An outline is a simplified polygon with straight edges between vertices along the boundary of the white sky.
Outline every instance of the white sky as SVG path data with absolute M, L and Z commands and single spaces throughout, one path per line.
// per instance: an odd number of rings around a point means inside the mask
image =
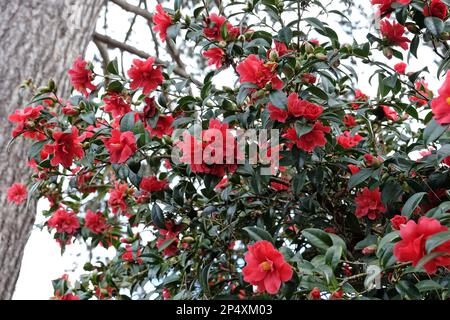
M 76 280 L 81 272 L 82 266 L 87 260 L 85 247 L 78 244 L 68 246 L 65 255 L 61 258 L 59 246 L 47 231 L 34 228 L 29 240 L 26 246 L 20 274 L 15 293 L 13 299 L 47 299 L 53 295 L 51 280 L 58 278 L 64 273 L 68 273 L 72 281 Z M 118 40 L 122 40 L 128 28 L 127 23 L 118 22 L 130 19 L 132 15 L 111 4 L 108 15 L 109 22 L 108 29 L 108 35 Z M 149 32 L 148 27 L 143 19 L 138 17 L 137 23 L 129 43 L 134 46 L 152 54 L 153 50 L 153 41 Z M 435 77 L 437 67 L 428 65 L 431 62 L 425 59 L 420 60 L 412 59 L 409 64 L 407 71 L 416 71 L 428 66 L 431 72 L 426 77 L 431 89 L 436 91 L 439 86 L 439 82 Z M 360 81 L 357 87 L 367 94 L 376 95 L 376 82 L 373 88 L 368 81 L 370 75 L 367 66 L 363 65 L 355 68 L 359 75 Z M 337 20 L 337 15 L 330 15 L 326 22 L 338 33 L 341 43 L 352 43 L 353 39 L 343 32 Z M 219 85 L 230 85 L 235 77 L 230 68 L 219 77 Z M 353 35 L 357 42 L 362 43 L 366 41 L 367 29 L 357 30 Z M 86 56 L 87 60 L 91 60 L 98 53 L 95 47 L 91 42 Z M 115 252 L 100 248 L 94 252 L 101 256 L 113 256 Z M 399 61 L 393 58 L 390 62 L 380 54 L 376 54 L 375 58 L 393 65 Z M 430 56 L 431 49 L 421 48 L 419 52 L 419 57 Z M 360 21 L 364 18 L 356 10 L 351 19 L 353 21 Z M 110 53 L 110 58 L 118 57 L 120 52 L 113 49 Z M 131 60 L 130 56 L 126 54 L 125 69 L 129 67 Z M 98 31 L 102 32 L 103 21 L 100 19 L 97 27 Z M 42 223 L 44 217 L 39 213 L 36 223 Z M 47 207 L 45 202 L 41 201 L 37 210 Z M 151 8 L 156 5 L 156 0 L 149 1 Z M 368 0 L 361 0 L 368 3 L 365 7 L 371 10 Z M 328 10 L 336 9 L 337 5 L 333 4 Z M 195 66 L 191 65 L 188 69 L 194 70 Z M 368 29 L 370 22 L 362 21 L 363 24 L 367 23 Z M 377 34 L 372 27 L 371 33 Z M 170 58 L 163 58 L 163 60 L 170 61 Z M 231 83 L 225 83 L 228 79 Z

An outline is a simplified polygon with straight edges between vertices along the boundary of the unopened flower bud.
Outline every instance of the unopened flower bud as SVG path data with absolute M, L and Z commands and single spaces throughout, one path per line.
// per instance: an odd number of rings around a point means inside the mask
M 48 87 L 51 91 L 52 92 L 56 92 L 56 84 L 54 80 L 52 79 L 50 79 L 48 83 Z
M 386 58 L 391 59 L 393 55 L 393 51 L 392 48 L 388 47 L 384 47 L 383 49 L 383 53 Z
M 304 44 L 305 50 L 305 52 L 309 54 L 309 53 L 313 53 L 314 52 L 314 48 L 309 42 L 305 42 Z
M 410 22 L 406 22 L 408 23 L 405 23 L 405 27 L 406 27 L 408 31 L 414 34 L 420 33 L 419 32 L 420 30 L 415 23 Z
M 190 236 L 187 236 L 183 238 L 182 241 L 183 243 L 187 243 L 190 244 L 195 242 L 195 239 L 194 238 Z
M 186 15 L 185 18 L 185 24 L 188 26 L 190 26 L 191 22 L 191 19 L 189 15 Z
M 368 246 L 362 249 L 362 253 L 365 255 L 369 255 L 374 253 L 377 249 L 377 245 L 375 244 Z
M 270 61 L 277 62 L 279 58 L 278 52 L 276 50 L 272 50 L 270 53 L 269 57 Z
M 317 53 L 315 56 L 316 58 L 322 61 L 326 61 L 328 60 L 327 56 L 322 53 Z

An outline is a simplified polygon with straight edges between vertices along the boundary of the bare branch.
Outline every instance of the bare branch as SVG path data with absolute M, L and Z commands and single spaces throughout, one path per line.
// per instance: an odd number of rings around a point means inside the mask
M 102 64 L 103 70 L 106 75 L 107 72 L 107 65 L 108 65 L 110 61 L 108 51 L 104 44 L 98 40 L 94 38 L 94 40 L 93 41 L 97 48 L 102 59 Z
M 93 33 L 94 40 L 100 41 L 100 42 L 104 43 L 113 48 L 117 48 L 124 51 L 131 53 L 144 59 L 148 59 L 150 56 L 149 54 L 132 46 L 122 42 L 114 39 L 108 36 L 97 33 Z M 173 68 L 173 72 L 179 76 L 189 80 L 201 88 L 203 85 L 199 80 L 193 78 L 183 69 L 177 66 Z M 159 64 L 165 65 L 167 67 L 171 63 L 165 62 L 158 58 L 157 57 L 155 61 Z
M 117 5 L 126 11 L 134 13 L 150 21 L 152 21 L 152 14 L 148 11 L 144 9 L 134 5 L 130 4 L 126 1 L 122 0 L 108 0 L 110 1 Z

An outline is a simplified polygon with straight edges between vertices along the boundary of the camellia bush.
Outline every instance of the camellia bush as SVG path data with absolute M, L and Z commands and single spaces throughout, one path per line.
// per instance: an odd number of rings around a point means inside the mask
M 186 39 L 198 57 L 212 67 L 202 80 L 174 76 L 173 67 L 159 64 L 155 58 L 135 59 L 126 74 L 121 74 L 116 59 L 108 65 L 106 74 L 95 74 L 92 64 L 79 57 L 67 73 L 74 88 L 73 97 L 59 97 L 56 83 L 37 89 L 31 102 L 8 119 L 16 124 L 12 142 L 20 137 L 30 141 L 28 165 L 34 170 L 32 176 L 11 186 L 7 198 L 21 206 L 32 197 L 49 199 L 46 227 L 63 249 L 80 243 L 117 249 L 115 259 L 86 262 L 80 281 L 69 282 L 67 276 L 54 281 L 55 299 L 217 299 L 449 299 L 450 271 L 450 200 L 448 192 L 450 185 L 450 74 L 444 76 L 450 65 L 448 0 L 364 0 L 374 11 L 374 27 L 364 43 L 341 44 L 336 31 L 327 24 L 327 17 L 333 15 L 346 19 L 345 12 L 329 11 L 320 1 L 232 0 L 219 8 L 208 2 L 193 8 L 183 8 L 178 0 L 173 7 L 158 4 L 153 15 L 153 28 L 163 42 Z M 430 75 L 427 68 L 413 71 L 406 63 L 410 57 L 438 63 L 437 74 Z M 359 91 L 357 79 L 362 69 L 371 70 L 370 83 L 374 89 L 372 95 Z M 426 74 L 440 78 L 441 88 L 434 93 L 422 77 Z M 234 86 L 218 85 L 224 73 L 236 76 Z M 242 147 L 241 132 L 258 132 L 259 140 L 248 138 Z M 261 153 L 256 161 L 250 161 L 249 155 L 255 146 Z M 419 49 L 427 49 L 431 54 L 421 57 Z

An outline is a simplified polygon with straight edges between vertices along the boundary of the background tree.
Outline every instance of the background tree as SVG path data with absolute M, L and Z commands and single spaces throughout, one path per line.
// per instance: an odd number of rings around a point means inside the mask
M 13 126 L 7 119 L 9 115 L 29 101 L 30 95 L 29 87 L 45 85 L 50 78 L 59 84 L 58 93 L 62 96 L 67 96 L 70 92 L 70 86 L 66 72 L 77 55 L 82 55 L 89 42 L 104 1 L 94 0 L 76 1 L 66 0 L 25 0 L 21 1 L 1 1 L 0 6 L 0 55 L 2 59 L 0 66 L 0 101 L 2 106 L 0 110 L 0 138 L 2 149 L 0 156 L 0 173 L 2 178 L 0 189 L 0 299 L 11 299 L 19 273 L 24 248 L 35 219 L 36 207 L 34 202 L 18 207 L 13 207 L 7 203 L 7 188 L 15 181 L 20 181 L 30 172 L 23 162 L 27 155 L 27 149 L 24 143 L 18 141 L 7 150 L 7 146 Z

